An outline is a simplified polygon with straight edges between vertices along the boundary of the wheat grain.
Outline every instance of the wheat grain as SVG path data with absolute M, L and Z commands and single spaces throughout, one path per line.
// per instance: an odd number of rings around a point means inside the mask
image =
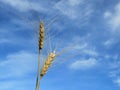
M 45 37 L 44 32 L 44 24 L 41 20 L 40 24 L 39 37 L 39 50 L 43 48 L 44 42 L 44 35 Z
M 53 52 L 51 52 L 46 60 L 44 65 L 43 66 L 42 70 L 40 74 L 40 75 L 41 80 L 44 75 L 45 75 L 52 63 L 52 62 L 56 56 L 57 55 Z

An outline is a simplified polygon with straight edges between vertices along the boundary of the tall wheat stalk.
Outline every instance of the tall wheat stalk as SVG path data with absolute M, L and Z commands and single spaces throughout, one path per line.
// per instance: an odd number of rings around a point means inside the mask
M 40 76 L 39 78 L 40 72 L 40 56 L 44 43 L 44 35 L 45 37 L 44 32 L 44 23 L 42 22 L 40 22 L 40 26 L 39 35 L 39 45 L 38 43 L 39 48 L 38 59 L 38 68 L 36 80 L 36 90 L 40 90 Z

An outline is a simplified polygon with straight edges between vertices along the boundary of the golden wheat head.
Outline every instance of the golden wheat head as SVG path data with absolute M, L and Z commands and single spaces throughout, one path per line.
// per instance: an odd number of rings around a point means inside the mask
M 43 48 L 44 42 L 44 23 L 42 22 L 40 22 L 40 26 L 39 35 L 39 50 Z
M 42 70 L 40 74 L 41 80 L 44 75 L 45 75 L 52 63 L 52 62 L 54 59 L 56 55 L 55 53 L 51 52 L 47 58 L 44 65 L 43 64 Z

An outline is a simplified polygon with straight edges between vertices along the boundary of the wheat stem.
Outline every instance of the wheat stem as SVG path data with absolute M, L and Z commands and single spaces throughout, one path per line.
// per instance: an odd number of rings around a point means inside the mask
M 41 50 L 39 50 L 38 57 L 38 68 L 36 81 L 36 90 L 37 90 L 41 89 L 39 88 L 40 84 L 39 73 L 40 75 L 40 58 Z

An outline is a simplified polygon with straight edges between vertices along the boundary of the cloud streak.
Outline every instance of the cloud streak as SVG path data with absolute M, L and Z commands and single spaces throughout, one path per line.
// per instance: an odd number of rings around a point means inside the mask
M 92 68 L 96 66 L 97 64 L 97 60 L 93 58 L 89 58 L 88 60 L 79 60 L 74 62 L 70 65 L 70 69 L 77 70 L 84 70 Z
M 18 10 L 22 12 L 24 12 L 28 11 L 32 9 L 38 11 L 45 11 L 47 10 L 43 7 L 41 7 L 43 6 L 38 4 L 38 3 L 27 1 L 29 0 L 14 0 L 16 1 L 10 0 L 1 0 L 0 2 L 4 3 L 5 4 L 9 5 Z
M 120 27 L 120 2 L 117 4 L 116 5 L 114 8 L 114 9 L 113 13 L 112 11 L 107 11 L 104 13 L 104 17 L 107 19 L 108 23 L 113 30 L 111 31 L 116 32 L 118 32 Z
M 23 52 L 25 51 L 20 51 L 20 52 L 9 55 L 7 57 L 5 60 L 1 60 L 0 63 L 0 67 L 1 75 L 0 79 L 12 78 L 19 77 L 24 77 L 29 75 L 29 74 L 34 72 L 35 70 L 36 72 L 36 68 L 37 64 L 36 66 L 37 61 L 36 63 L 37 57 L 37 55 L 33 53 Z
M 84 2 L 84 0 L 68 0 L 65 2 L 62 0 L 55 5 L 56 10 L 57 8 L 61 13 L 62 14 L 66 16 L 70 19 L 76 20 L 80 19 L 78 20 L 87 19 L 88 19 L 91 14 L 93 9 L 92 10 L 91 5 L 86 2 L 88 1 Z M 87 6 L 85 7 L 84 8 L 83 10 L 83 5 L 84 6 Z

